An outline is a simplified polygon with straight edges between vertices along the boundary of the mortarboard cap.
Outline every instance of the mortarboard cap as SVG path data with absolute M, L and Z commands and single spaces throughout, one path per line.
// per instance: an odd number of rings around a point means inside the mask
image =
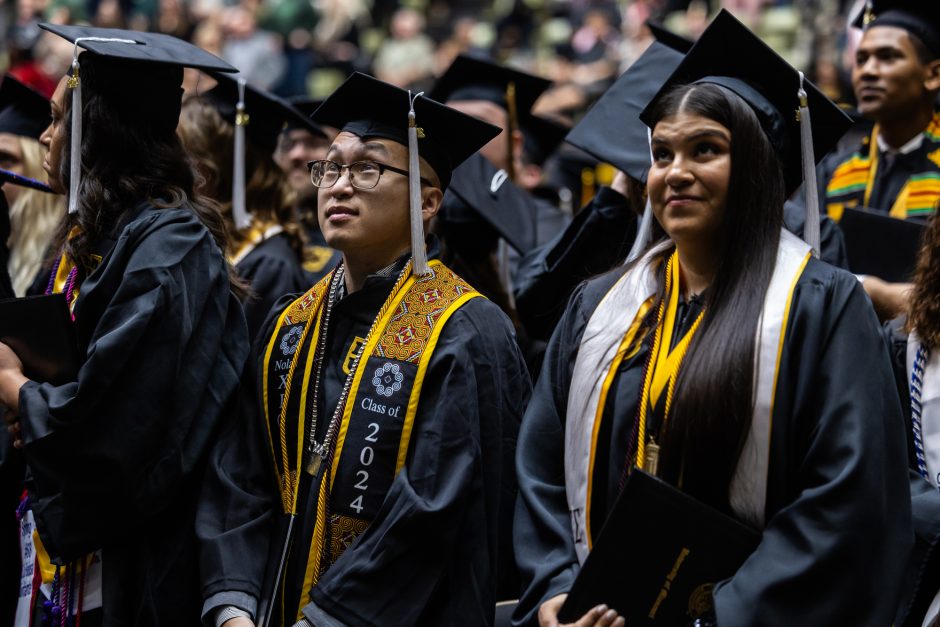
M 80 71 L 81 61 L 88 54 L 95 58 L 96 76 L 95 91 L 118 111 L 123 111 L 150 122 L 153 127 L 168 132 L 175 132 L 181 108 L 183 68 L 187 67 L 216 72 L 235 72 L 235 68 L 217 57 L 187 42 L 168 35 L 127 30 L 41 23 L 40 27 L 75 44 L 68 88 L 73 89 L 69 213 L 77 212 L 77 198 L 81 173 L 82 111 L 82 80 Z M 79 56 L 79 47 L 86 51 Z
M 453 178 L 446 194 L 442 211 L 442 220 L 455 225 L 477 222 L 479 216 L 516 250 L 522 255 L 536 246 L 536 207 L 533 197 L 510 181 L 505 170 L 499 170 L 480 154 L 475 154 L 454 171 Z
M 515 91 L 515 106 L 520 116 L 530 110 L 539 96 L 551 86 L 551 81 L 543 78 L 504 66 L 496 62 L 465 55 L 459 55 L 447 70 L 436 82 L 429 97 L 439 102 L 477 100 L 488 101 L 508 110 L 511 105 L 507 101 L 507 90 Z
M 682 54 L 686 54 L 693 46 L 695 42 L 669 30 L 661 24 L 648 19 L 645 24 L 650 30 L 655 40 Z
M 936 0 L 868 0 L 864 9 L 854 22 L 854 26 L 865 29 L 878 26 L 889 26 L 901 28 L 918 37 L 935 57 L 940 57 L 940 3 Z
M 540 166 L 552 155 L 565 138 L 571 127 L 559 121 L 533 115 L 527 115 L 520 118 L 520 126 L 523 134 L 524 148 L 530 162 Z
M 350 76 L 312 115 L 314 122 L 339 129 L 363 138 L 381 138 L 390 140 L 408 147 L 409 160 L 410 214 L 414 273 L 428 274 L 421 207 L 419 156 L 429 164 L 440 180 L 442 189 L 446 189 L 455 168 L 500 133 L 499 128 L 425 97 L 357 72 Z
M 273 152 L 276 148 L 279 135 L 287 123 L 312 129 L 314 125 L 308 117 L 295 108 L 286 100 L 269 92 L 254 87 L 246 83 L 244 89 L 244 112 L 247 116 L 246 133 L 250 141 L 263 150 Z M 213 105 L 227 122 L 235 124 L 239 94 L 239 75 L 212 74 L 219 84 L 204 93 L 200 96 Z
M 640 119 L 640 114 L 683 59 L 682 54 L 661 43 L 653 42 L 641 56 L 628 68 L 586 114 L 567 136 L 566 141 L 588 153 L 599 160 L 610 164 L 637 180 L 645 182 L 651 161 L 647 127 Z
M 0 133 L 6 133 L 38 140 L 42 133 L 49 125 L 51 117 L 51 110 L 49 100 L 13 77 L 7 73 L 0 84 Z
M 350 76 L 313 114 L 312 121 L 363 137 L 385 138 L 407 146 L 409 92 L 359 72 Z M 421 130 L 418 142 L 419 153 L 428 163 L 440 179 L 443 187 L 447 186 L 454 168 L 500 133 L 499 128 L 451 108 L 424 96 L 417 96 L 414 104 L 416 123 Z
M 806 228 L 816 230 L 807 232 L 807 240 L 818 252 L 818 201 L 815 177 L 815 162 L 829 152 L 851 125 L 851 119 L 808 80 L 726 10 L 722 10 L 716 17 L 640 116 L 647 125 L 651 124 L 652 109 L 661 94 L 678 85 L 693 83 L 707 83 L 719 85 L 737 94 L 752 108 L 781 160 L 787 195 L 792 194 L 806 178 L 807 210 Z
M 299 129 L 306 130 L 315 135 L 325 138 L 329 138 L 328 134 L 310 118 L 314 111 L 322 104 L 323 100 L 303 97 L 293 97 L 288 99 L 289 104 L 303 115 L 305 119 L 304 123 L 298 123 L 293 117 L 287 121 L 284 131 Z

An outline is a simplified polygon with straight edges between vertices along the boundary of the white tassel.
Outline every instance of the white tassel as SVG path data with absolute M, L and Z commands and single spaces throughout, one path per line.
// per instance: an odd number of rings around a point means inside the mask
M 516 306 L 514 295 L 514 286 L 512 280 L 509 253 L 509 243 L 501 237 L 498 241 L 498 246 L 497 250 L 499 277 L 507 296 L 508 304 L 514 310 Z
M 88 41 L 131 44 L 138 44 L 133 40 L 114 38 L 92 37 L 81 37 L 75 39 L 73 49 L 72 74 L 67 83 L 68 88 L 73 89 L 71 116 L 70 173 L 68 212 L 71 215 L 78 212 L 78 201 L 81 173 L 82 119 L 83 106 L 81 81 L 79 75 L 80 65 L 78 59 L 79 42 Z
M 811 119 L 808 103 L 808 97 L 804 87 L 804 74 L 799 72 L 800 84 L 798 93 L 799 103 L 799 118 L 801 141 L 801 152 L 804 178 L 805 212 L 805 220 L 803 238 L 812 248 L 814 256 L 818 257 L 820 248 L 820 221 L 818 191 Z
M 409 101 L 408 126 L 410 211 L 412 256 L 413 262 L 413 270 L 415 274 L 421 276 L 430 274 L 427 258 L 423 222 L 418 141 L 418 131 L 414 108 L 414 103 L 417 98 L 423 95 L 423 91 L 412 97 L 409 89 L 408 93 Z
M 234 164 L 232 198 L 232 212 L 235 225 L 238 230 L 247 229 L 251 224 L 251 216 L 246 207 L 245 184 L 245 137 L 246 127 L 249 122 L 249 117 L 245 110 L 245 88 L 246 82 L 244 78 L 238 78 L 237 82 L 238 88 L 238 101 L 236 105 L 234 140 Z
M 652 224 L 653 216 L 651 202 L 647 192 L 647 199 L 643 215 L 639 224 L 633 245 L 624 263 L 629 264 L 640 256 L 650 242 L 652 234 Z M 652 153 L 651 142 L 651 129 L 647 128 L 647 135 L 651 164 L 654 162 Z
M 78 201 L 81 171 L 82 121 L 82 113 L 83 107 L 81 82 L 79 78 L 79 63 L 76 55 L 73 59 L 72 66 L 73 76 L 68 80 L 68 85 L 73 91 L 71 116 L 70 179 L 68 209 L 68 213 L 72 215 L 78 212 Z

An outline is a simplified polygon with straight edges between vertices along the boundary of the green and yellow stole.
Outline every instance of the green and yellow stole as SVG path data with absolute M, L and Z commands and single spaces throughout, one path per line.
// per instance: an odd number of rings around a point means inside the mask
M 355 369 L 332 454 L 327 456 L 317 498 L 315 527 L 305 570 L 304 591 L 310 590 L 328 569 L 371 523 L 382 504 L 395 476 L 405 463 L 425 375 L 443 327 L 452 314 L 471 299 L 482 296 L 439 261 L 431 261 L 429 275 L 404 274 L 377 315 L 373 333 L 366 338 L 361 359 Z M 331 273 L 283 311 L 267 344 L 263 365 L 262 395 L 270 449 L 278 476 L 284 513 L 298 514 L 298 480 L 303 468 L 312 377 L 316 369 L 314 355 L 319 341 L 321 313 L 333 278 Z M 328 399 L 321 420 L 330 420 L 335 399 Z
M 838 222 L 846 208 L 869 207 L 880 163 L 877 139 L 880 128 L 876 125 L 870 136 L 865 138 L 861 148 L 838 166 L 826 188 L 826 202 L 828 215 Z M 924 134 L 925 145 L 920 148 L 927 151 L 928 170 L 913 174 L 903 187 L 890 210 L 890 215 L 897 218 L 926 217 L 932 213 L 940 196 L 940 111 L 936 111 Z

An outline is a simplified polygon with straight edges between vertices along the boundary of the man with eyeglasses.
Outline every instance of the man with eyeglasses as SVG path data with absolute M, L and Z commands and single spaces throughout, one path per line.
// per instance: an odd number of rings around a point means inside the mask
M 498 521 L 502 491 L 514 487 L 514 442 L 531 386 L 507 316 L 438 260 L 433 238 L 426 248 L 424 230 L 437 212 L 454 168 L 498 133 L 497 128 L 431 100 L 361 74 L 353 74 L 312 116 L 316 122 L 341 129 L 324 158 L 310 163 L 311 182 L 318 190 L 318 219 L 327 244 L 342 252 L 342 264 L 305 294 L 288 297 L 274 307 L 256 349 L 255 370 L 248 374 L 254 397 L 242 402 L 241 431 L 224 436 L 205 492 L 227 496 L 204 504 L 200 528 L 210 569 L 221 574 L 206 590 L 206 610 L 222 620 L 238 611 L 273 616 L 265 625 L 488 625 L 494 621 Z M 270 555 L 264 594 L 254 583 L 263 579 L 264 563 L 230 557 L 252 555 L 268 544 Z M 228 627 L 250 623 L 248 617 L 236 617 Z M 252 611 L 259 595 L 265 597 L 261 612 Z M 276 482 L 265 475 L 275 468 Z

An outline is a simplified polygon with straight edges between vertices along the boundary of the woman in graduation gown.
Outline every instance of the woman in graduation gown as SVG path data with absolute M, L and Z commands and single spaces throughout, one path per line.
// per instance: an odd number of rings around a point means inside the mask
M 246 326 L 222 249 L 224 228 L 216 209 L 194 191 L 195 175 L 175 133 L 180 106 L 183 65 L 232 70 L 226 63 L 184 42 L 164 36 L 107 29 L 43 25 L 47 29 L 85 48 L 52 96 L 53 121 L 41 138 L 50 151 L 45 165 L 52 187 L 69 193 L 71 214 L 57 269 L 49 280 L 50 292 L 64 293 L 72 314 L 81 362 L 73 381 L 60 385 L 28 380 L 15 353 L 0 344 L 0 401 L 14 419 L 11 428 L 27 464 L 27 491 L 19 507 L 24 563 L 16 627 L 81 620 L 83 625 L 199 625 L 200 601 L 194 520 L 202 469 L 248 353 Z
M 717 583 L 712 594 L 713 614 L 705 621 L 721 625 L 889 625 L 895 613 L 900 578 L 912 539 L 900 411 L 876 318 L 855 277 L 814 259 L 810 246 L 781 229 L 784 198 L 801 180 L 800 150 L 779 154 L 773 146 L 800 146 L 799 126 L 790 112 L 797 107 L 801 77 L 728 13 L 721 13 L 641 118 L 652 128 L 652 163 L 648 185 L 654 214 L 667 235 L 631 265 L 586 282 L 575 292 L 549 346 L 543 370 L 521 428 L 516 458 L 520 492 L 515 525 L 516 557 L 528 585 L 514 616 L 517 625 L 558 625 L 557 613 L 633 467 L 642 467 L 710 506 L 763 531 L 760 544 L 730 579 Z M 840 115 L 813 86 L 805 84 L 818 127 L 841 132 L 845 127 Z M 624 625 L 617 613 L 600 606 L 586 614 L 577 625 Z M 830 141 L 816 136 L 817 150 Z
M 915 552 L 909 565 L 907 582 L 896 625 L 932 625 L 940 614 L 940 493 L 940 388 L 940 214 L 934 212 L 926 228 L 915 272 L 908 314 L 886 323 L 884 328 L 906 421 L 908 447 L 910 487 L 915 536 Z
M 282 127 L 288 118 L 295 124 L 311 124 L 304 116 L 278 97 L 246 85 L 241 99 L 245 112 L 241 120 L 248 120 L 240 129 L 236 121 L 239 92 L 237 80 L 219 75 L 217 86 L 201 95 L 188 98 L 184 104 L 178 131 L 186 149 L 194 157 L 204 181 L 200 190 L 221 204 L 231 238 L 227 256 L 241 278 L 249 283 L 251 292 L 244 304 L 250 338 L 255 337 L 274 303 L 287 294 L 305 291 L 309 286 L 302 268 L 304 244 L 300 223 L 293 208 L 294 194 L 273 156 Z M 244 132 L 243 155 L 236 160 L 237 143 L 234 138 L 238 132 Z M 233 181 L 242 188 L 243 197 L 237 197 Z

